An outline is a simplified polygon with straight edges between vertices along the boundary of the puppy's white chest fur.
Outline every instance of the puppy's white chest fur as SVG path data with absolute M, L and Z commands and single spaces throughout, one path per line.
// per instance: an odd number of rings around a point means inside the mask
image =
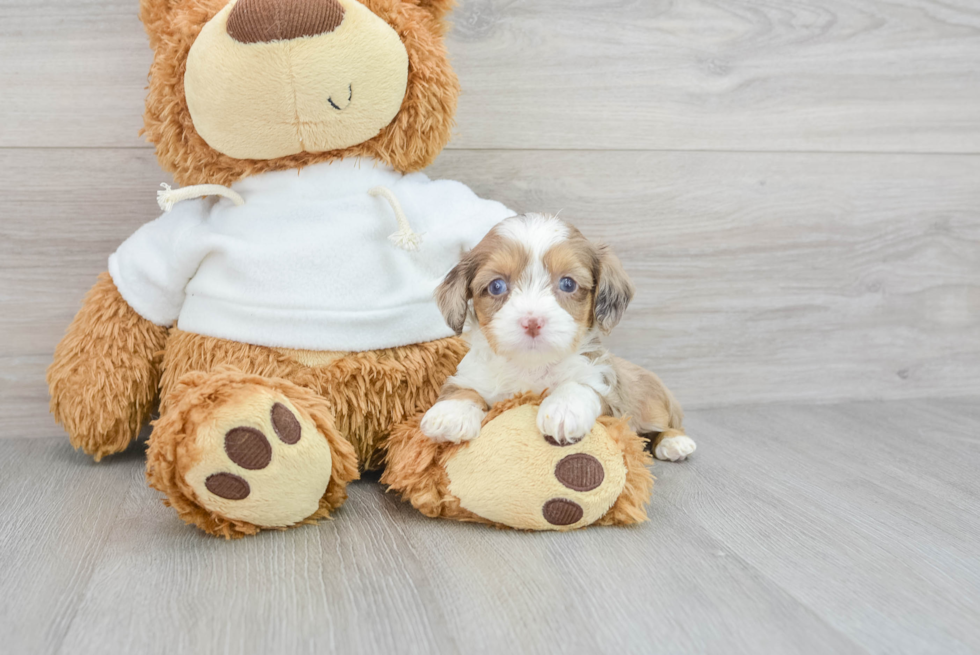
M 580 349 L 557 361 L 536 361 L 532 352 L 518 361 L 495 354 L 485 337 L 477 328 L 466 334 L 471 349 L 461 362 L 455 375 L 447 381 L 460 387 L 473 389 L 491 405 L 522 392 L 542 393 L 546 390 L 554 391 L 561 385 L 572 382 L 592 388 L 598 396 L 606 396 L 616 380 L 613 368 L 606 357 L 588 357 Z M 591 339 L 585 339 L 584 344 L 595 344 Z

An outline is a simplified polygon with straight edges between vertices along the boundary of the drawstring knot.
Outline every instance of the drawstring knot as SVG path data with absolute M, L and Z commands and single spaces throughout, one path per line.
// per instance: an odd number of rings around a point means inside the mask
M 373 197 L 383 197 L 391 207 L 399 226 L 399 230 L 388 237 L 395 245 L 404 250 L 412 252 L 418 251 L 422 242 L 421 235 L 414 232 L 397 198 L 391 190 L 382 186 L 377 186 L 367 192 Z

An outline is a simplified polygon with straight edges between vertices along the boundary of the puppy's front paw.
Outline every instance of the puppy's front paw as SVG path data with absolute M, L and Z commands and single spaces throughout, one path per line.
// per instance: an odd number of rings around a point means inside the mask
M 421 431 L 428 437 L 434 441 L 457 443 L 474 439 L 480 434 L 482 421 L 485 416 L 486 412 L 474 403 L 466 400 L 444 400 L 437 403 L 426 412 L 420 424 Z
M 685 459 L 696 450 L 696 444 L 691 438 L 685 435 L 679 435 L 663 439 L 655 448 L 655 455 L 657 459 L 667 461 L 680 461 Z
M 542 402 L 537 415 L 537 426 L 543 435 L 552 437 L 560 444 L 571 444 L 580 440 L 589 433 L 598 417 L 598 410 L 593 406 L 599 403 L 581 402 L 573 402 L 569 399 L 558 396 L 549 396 Z

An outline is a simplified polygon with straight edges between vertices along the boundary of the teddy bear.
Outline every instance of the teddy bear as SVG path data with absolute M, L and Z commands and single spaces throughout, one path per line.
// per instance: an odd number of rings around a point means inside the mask
M 533 411 L 542 398 L 526 395 L 498 405 L 487 415 L 481 436 L 469 444 L 434 444 L 419 433 L 418 421 L 467 350 L 464 342 L 447 326 L 431 295 L 444 275 L 494 224 L 515 213 L 500 203 L 480 198 L 459 181 L 431 180 L 422 173 L 450 139 L 459 88 L 442 39 L 453 0 L 140 0 L 140 14 L 154 52 L 142 131 L 179 187 L 158 191 L 162 215 L 139 229 L 114 252 L 56 349 L 48 374 L 52 412 L 76 447 L 98 460 L 127 448 L 156 409 L 147 451 L 146 479 L 183 520 L 213 535 L 232 538 L 307 524 L 330 516 L 346 499 L 346 487 L 363 470 L 386 466 L 382 480 L 426 515 L 525 529 L 562 529 L 642 521 L 652 482 L 642 440 L 620 420 L 605 416 L 574 448 L 550 446 L 535 427 Z

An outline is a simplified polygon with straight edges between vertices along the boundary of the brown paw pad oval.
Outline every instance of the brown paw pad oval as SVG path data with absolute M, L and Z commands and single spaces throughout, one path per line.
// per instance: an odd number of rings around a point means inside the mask
M 291 411 L 287 407 L 280 403 L 275 403 L 272 408 L 271 413 L 271 419 L 273 427 L 280 441 L 288 445 L 296 444 L 300 440 L 302 429 L 299 421 Z
M 210 492 L 219 497 L 231 500 L 241 500 L 247 497 L 251 491 L 248 482 L 239 476 L 229 473 L 218 473 L 209 476 L 205 482 L 205 486 Z
M 255 428 L 247 427 L 237 427 L 227 432 L 225 438 L 225 450 L 230 460 L 245 469 L 258 470 L 266 467 L 271 462 L 272 454 L 272 447 L 263 433 Z
M 586 453 L 577 453 L 565 457 L 556 465 L 555 476 L 564 486 L 575 491 L 583 492 L 593 490 L 601 485 L 605 477 L 604 469 L 598 459 Z
M 548 443 L 553 446 L 559 447 L 563 447 L 572 445 L 571 442 L 562 443 L 556 440 L 553 436 L 549 435 L 543 435 L 544 440 Z
M 573 524 L 580 520 L 583 516 L 584 512 L 581 506 L 571 500 L 556 498 L 547 501 L 544 505 L 542 512 L 544 517 L 550 524 L 558 526 L 564 526 Z

